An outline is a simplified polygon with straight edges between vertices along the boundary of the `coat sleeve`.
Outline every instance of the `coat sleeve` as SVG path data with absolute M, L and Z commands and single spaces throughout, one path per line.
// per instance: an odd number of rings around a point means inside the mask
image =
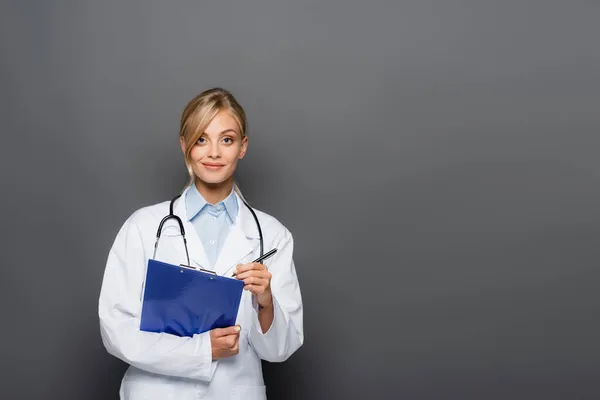
M 139 330 L 142 305 L 142 294 L 146 268 L 146 259 L 139 227 L 134 222 L 135 213 L 121 227 L 109 252 L 100 293 L 98 310 L 102 341 L 108 353 L 137 368 L 153 373 L 208 381 L 212 379 L 217 361 L 213 361 L 210 337 L 208 332 L 188 337 L 179 337 L 171 334 L 147 332 Z
M 304 341 L 303 322 L 303 309 L 301 293 L 293 259 L 293 238 L 290 232 L 285 227 L 281 240 L 276 245 L 278 251 L 273 257 L 267 268 L 272 273 L 271 288 L 273 298 L 274 314 L 273 322 L 267 331 L 263 334 L 258 317 L 258 307 L 254 301 L 253 317 L 254 325 L 250 331 L 249 337 L 250 343 L 261 359 L 271 362 L 282 362 L 288 359 L 295 351 L 301 347 Z

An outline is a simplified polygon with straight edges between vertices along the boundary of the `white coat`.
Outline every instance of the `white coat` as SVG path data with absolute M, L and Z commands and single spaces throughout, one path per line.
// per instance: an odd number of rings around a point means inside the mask
M 139 329 L 142 304 L 142 294 L 147 262 L 152 258 L 157 229 L 161 219 L 169 213 L 169 201 L 138 209 L 125 222 L 119 231 L 108 256 L 99 299 L 99 318 L 102 341 L 107 351 L 130 365 L 121 381 L 120 396 L 121 400 L 165 400 L 236 399 L 253 400 L 266 399 L 266 390 L 262 376 L 261 361 L 280 362 L 287 360 L 303 343 L 303 306 L 293 258 L 293 239 L 291 233 L 275 218 L 263 212 L 255 210 L 261 224 L 265 252 L 276 247 L 279 252 L 264 262 L 272 275 L 271 286 L 274 303 L 274 320 L 268 331 L 263 334 L 258 319 L 258 309 L 254 296 L 247 290 L 243 291 L 236 323 L 241 325 L 238 355 L 213 361 L 209 332 L 188 337 L 146 332 Z M 254 218 L 236 193 L 239 212 L 213 269 L 220 275 L 230 275 L 237 264 L 249 262 L 260 254 L 259 235 Z M 176 221 L 171 219 L 164 225 L 156 256 L 157 260 L 178 265 L 187 262 L 182 238 Z M 186 217 L 184 194 L 174 203 L 174 212 L 184 223 L 191 265 L 205 267 L 209 265 L 201 242 L 194 228 Z

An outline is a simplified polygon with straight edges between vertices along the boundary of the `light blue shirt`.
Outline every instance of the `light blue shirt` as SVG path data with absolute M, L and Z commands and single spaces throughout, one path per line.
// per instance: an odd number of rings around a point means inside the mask
M 232 191 L 227 198 L 215 205 L 208 203 L 198 191 L 195 185 L 192 185 L 186 194 L 185 202 L 187 219 L 191 222 L 201 241 L 210 264 L 211 269 L 214 266 L 230 230 L 236 219 L 238 211 L 238 205 L 235 193 Z

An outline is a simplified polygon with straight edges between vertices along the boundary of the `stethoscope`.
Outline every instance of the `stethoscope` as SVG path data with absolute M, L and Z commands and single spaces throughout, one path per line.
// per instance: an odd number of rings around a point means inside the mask
M 175 219 L 178 223 L 181 235 L 182 236 L 186 254 L 187 262 L 186 267 L 192 268 L 190 262 L 185 231 L 181 218 L 174 214 L 173 209 L 174 201 L 178 199 L 181 195 L 180 193 L 170 201 L 169 214 L 162 219 L 158 227 L 154 248 L 153 259 L 155 259 L 159 241 L 161 236 L 162 230 L 164 223 L 170 219 Z M 251 212 L 255 220 L 258 229 L 260 240 L 260 254 L 262 258 L 264 250 L 263 245 L 263 237 L 260 223 L 255 212 L 249 204 L 243 199 L 241 199 L 242 201 Z M 206 270 L 201 268 L 201 270 L 214 273 L 213 271 Z

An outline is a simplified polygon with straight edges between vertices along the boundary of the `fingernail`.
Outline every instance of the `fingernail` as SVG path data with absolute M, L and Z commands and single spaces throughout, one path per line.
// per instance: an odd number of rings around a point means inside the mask
M 236 332 L 238 332 L 242 329 L 241 328 L 240 326 L 236 326 L 235 329 Z

